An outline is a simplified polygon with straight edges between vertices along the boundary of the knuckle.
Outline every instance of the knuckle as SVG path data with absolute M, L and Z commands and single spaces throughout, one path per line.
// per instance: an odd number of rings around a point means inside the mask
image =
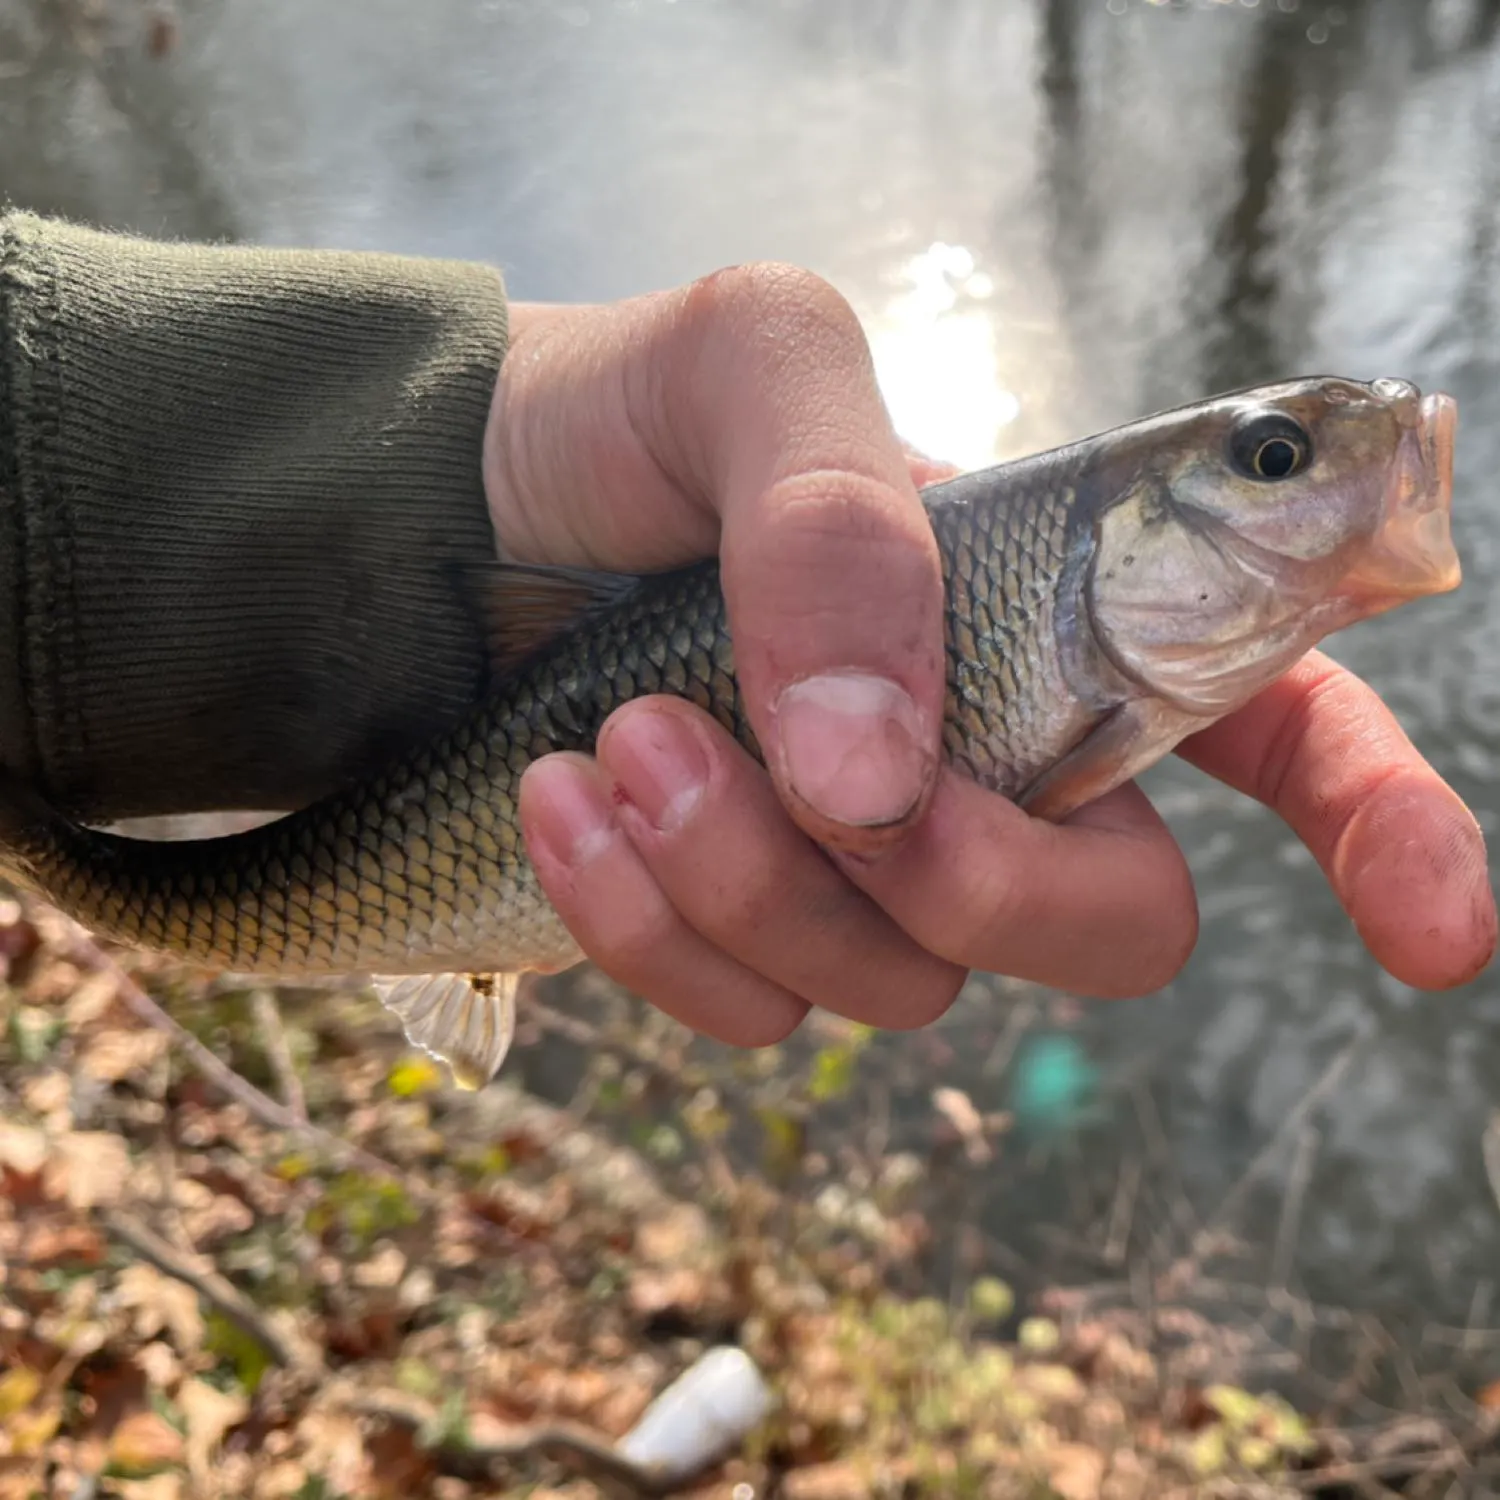
M 828 280 L 804 268 L 784 262 L 754 262 L 721 269 L 699 279 L 688 288 L 684 310 L 690 322 L 705 330 L 729 328 L 742 335 L 755 331 L 784 340 L 790 332 L 826 342 L 831 339 L 868 353 L 860 320 L 848 300 Z
M 1031 932 L 1045 914 L 1039 911 L 1036 888 L 1014 861 L 998 860 L 986 868 L 983 878 L 958 895 L 936 914 L 943 927 L 929 946 L 948 961 L 997 972 L 1003 970 L 1003 962 L 997 957 L 1016 948 L 1016 935 Z
M 766 611 L 795 624 L 825 616 L 830 625 L 854 607 L 873 617 L 866 623 L 880 636 L 890 633 L 891 621 L 925 622 L 935 639 L 941 622 L 942 578 L 935 536 L 920 511 L 908 512 L 897 493 L 882 481 L 846 468 L 799 473 L 777 481 L 761 500 L 753 525 L 737 528 L 724 564 L 732 582 L 752 577 Z

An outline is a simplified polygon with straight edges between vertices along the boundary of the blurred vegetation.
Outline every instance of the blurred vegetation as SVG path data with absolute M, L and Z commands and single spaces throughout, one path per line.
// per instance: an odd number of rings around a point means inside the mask
M 915 1204 L 947 1158 L 971 1170 L 992 1159 L 1014 1122 L 939 1088 L 933 1159 L 881 1154 L 875 1140 L 835 1172 L 808 1160 L 811 1123 L 857 1097 L 869 1032 L 825 1019 L 808 1061 L 696 1048 L 671 1022 L 599 1003 L 587 970 L 563 987 L 574 1005 L 531 995 L 515 1058 L 501 1081 L 477 1095 L 458 1094 L 433 1062 L 410 1051 L 368 998 L 336 990 L 255 991 L 151 961 L 122 969 L 54 913 L 0 900 L 0 1500 L 219 1497 L 547 1497 L 658 1493 L 821 1500 L 874 1496 L 1117 1500 L 1174 1495 L 1482 1494 L 1495 1473 L 1485 1392 L 1463 1420 L 1411 1419 L 1337 1431 L 1315 1425 L 1270 1389 L 1239 1382 L 1255 1340 L 1224 1333 L 1177 1301 L 1060 1292 L 1024 1307 L 1008 1282 L 977 1263 L 940 1298 L 930 1295 L 932 1226 Z M 613 1445 L 660 1390 L 715 1343 L 739 1342 L 773 1383 L 776 1411 L 729 1460 L 680 1489 L 637 1487 L 608 1466 Z M 545 1105 L 509 1080 L 558 1035 L 585 1060 L 571 1108 Z M 1042 1094 L 1074 1087 L 1057 1054 Z

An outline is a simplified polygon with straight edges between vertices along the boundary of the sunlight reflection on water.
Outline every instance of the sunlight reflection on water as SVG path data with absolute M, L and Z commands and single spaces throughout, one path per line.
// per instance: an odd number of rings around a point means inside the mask
M 970 469 L 998 461 L 1000 433 L 1021 414 L 1020 398 L 1000 382 L 996 319 L 988 304 L 994 293 L 993 278 L 977 268 L 973 253 L 962 246 L 936 242 L 904 264 L 897 277 L 904 289 L 866 324 L 877 375 L 898 432 L 927 455 Z

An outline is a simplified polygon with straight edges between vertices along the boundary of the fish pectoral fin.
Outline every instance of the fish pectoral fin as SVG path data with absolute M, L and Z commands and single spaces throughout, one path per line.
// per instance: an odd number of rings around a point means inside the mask
M 371 982 L 382 1004 L 399 1018 L 409 1042 L 448 1064 L 455 1084 L 465 1090 L 478 1090 L 494 1077 L 509 1050 L 515 1026 L 515 998 L 521 975 L 515 972 L 479 975 L 452 973 L 419 976 L 375 977 Z
M 584 620 L 622 601 L 639 587 L 638 575 L 614 574 L 579 568 L 524 564 L 488 559 L 461 564 L 463 593 L 477 609 L 488 652 L 490 678 L 495 682 L 516 671 L 533 653 Z
M 1113 710 L 1052 767 L 1034 780 L 1016 799 L 1025 812 L 1047 821 L 1058 822 L 1146 769 L 1188 735 L 1207 726 L 1212 721 L 1156 699 L 1131 700 Z

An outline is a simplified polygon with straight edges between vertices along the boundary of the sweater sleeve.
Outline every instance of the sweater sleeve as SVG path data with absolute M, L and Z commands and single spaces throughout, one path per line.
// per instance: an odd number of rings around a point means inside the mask
M 507 338 L 506 300 L 499 272 L 483 266 L 391 256 L 150 242 L 17 213 L 0 217 L 0 763 L 73 816 L 93 821 L 209 810 L 279 810 L 303 805 L 447 728 L 479 695 L 485 667 L 481 631 L 451 583 L 456 561 L 495 553 L 481 475 L 482 434 Z

